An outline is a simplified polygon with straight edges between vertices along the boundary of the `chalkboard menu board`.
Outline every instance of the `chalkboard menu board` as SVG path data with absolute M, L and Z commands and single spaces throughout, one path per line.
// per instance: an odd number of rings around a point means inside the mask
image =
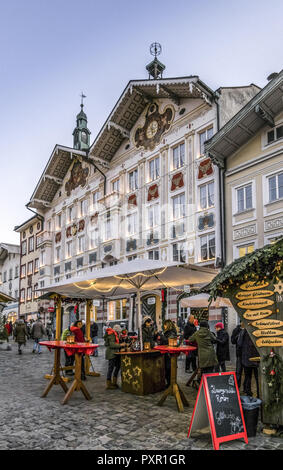
M 214 448 L 219 450 L 219 443 L 244 437 L 246 443 L 248 442 L 240 398 L 239 392 L 235 376 L 235 372 L 224 372 L 226 373 L 206 374 L 203 375 L 190 425 L 188 436 L 195 430 L 210 426 Z

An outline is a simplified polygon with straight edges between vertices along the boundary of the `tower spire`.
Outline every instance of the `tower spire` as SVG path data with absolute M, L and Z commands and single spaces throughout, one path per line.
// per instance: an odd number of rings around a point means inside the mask
M 161 54 L 162 50 L 161 44 L 156 42 L 155 42 L 150 45 L 150 54 L 154 56 L 154 60 L 147 65 L 146 68 L 149 74 L 149 80 L 152 76 L 153 79 L 157 79 L 162 78 L 163 71 L 166 69 L 165 65 L 160 62 L 157 58 L 157 56 Z
M 84 111 L 83 112 L 84 103 L 83 99 L 87 97 L 82 92 L 80 96 L 81 98 L 81 110 L 77 116 L 76 119 L 76 127 L 73 132 L 73 147 L 76 149 L 81 150 L 85 150 L 89 148 L 90 144 L 90 135 L 91 133 L 87 127 L 87 117 Z

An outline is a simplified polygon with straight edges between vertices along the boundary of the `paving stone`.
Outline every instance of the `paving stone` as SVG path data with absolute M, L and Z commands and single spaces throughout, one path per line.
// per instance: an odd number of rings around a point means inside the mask
M 48 382 L 43 376 L 52 371 L 53 354 L 45 348 L 40 356 L 31 353 L 33 343 L 29 340 L 22 356 L 17 356 L 17 346 L 11 341 L 12 351 L 0 351 L 0 449 L 57 450 L 75 449 L 80 450 L 123 450 L 127 449 L 156 450 L 166 449 L 181 450 L 212 450 L 211 434 L 197 433 L 187 440 L 187 433 L 197 393 L 193 388 L 184 386 L 189 377 L 184 371 L 184 359 L 178 361 L 178 381 L 189 401 L 190 407 L 181 414 L 177 412 L 175 400 L 170 396 L 161 408 L 156 405 L 162 393 L 142 397 L 124 393 L 120 390 L 106 391 L 105 384 L 107 367 L 104 357 L 104 350 L 94 362 L 95 369 L 101 372 L 101 377 L 87 377 L 86 385 L 93 398 L 88 402 L 80 392 L 75 392 L 66 406 L 61 404 L 64 393 L 60 386 L 54 386 L 46 398 L 42 400 L 41 395 Z M 283 440 L 258 433 L 257 437 L 249 439 L 249 445 L 237 440 L 221 444 L 220 449 L 227 450 L 262 449 L 283 450 Z

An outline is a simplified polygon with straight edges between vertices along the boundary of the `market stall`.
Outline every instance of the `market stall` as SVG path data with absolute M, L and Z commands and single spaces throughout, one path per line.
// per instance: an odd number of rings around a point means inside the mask
M 188 265 L 177 263 L 163 262 L 148 260 L 135 260 L 130 263 L 128 262 L 98 270 L 87 276 L 71 279 L 67 282 L 57 283 L 42 290 L 47 292 L 51 292 L 55 299 L 56 309 L 56 331 L 61 331 L 61 303 L 63 297 L 85 299 L 90 309 L 90 300 L 94 298 L 98 295 L 107 294 L 108 299 L 114 296 L 133 293 L 137 293 L 137 304 L 138 308 L 137 317 L 139 328 L 139 348 L 142 354 L 130 355 L 134 361 L 140 361 L 140 366 L 143 372 L 141 377 L 146 378 L 145 365 L 152 360 L 152 369 L 156 356 L 156 352 L 145 359 L 143 352 L 142 331 L 141 293 L 160 288 L 179 288 L 184 285 L 202 285 L 212 280 L 216 273 L 214 269 L 192 265 Z M 146 385 L 147 379 L 140 382 L 142 393 L 148 393 Z M 122 389 L 129 391 L 124 379 L 126 377 L 122 369 Z M 88 332 L 89 324 L 89 316 L 87 316 L 86 329 Z M 160 375 L 161 382 L 157 387 L 159 391 L 163 386 L 162 380 Z M 126 353 L 125 358 L 131 357 Z M 131 388 L 133 394 L 137 392 Z
M 259 371 L 261 390 L 261 397 L 263 401 L 262 418 L 263 423 L 278 426 L 283 426 L 283 237 L 276 242 L 257 250 L 250 254 L 236 260 L 226 267 L 203 290 L 210 295 L 211 299 L 222 297 L 229 298 L 233 306 L 237 312 L 254 345 L 257 349 L 258 357 L 253 360 L 259 360 Z

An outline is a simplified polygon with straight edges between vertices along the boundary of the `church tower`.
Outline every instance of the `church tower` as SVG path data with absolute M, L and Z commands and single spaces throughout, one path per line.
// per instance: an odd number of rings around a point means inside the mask
M 77 149 L 78 150 L 85 150 L 89 148 L 90 144 L 90 135 L 91 133 L 87 127 L 87 117 L 83 110 L 84 104 L 83 105 L 83 100 L 86 96 L 82 93 L 81 98 L 82 99 L 81 104 L 81 110 L 79 114 L 77 115 L 76 120 L 76 127 L 73 132 L 73 148 Z

